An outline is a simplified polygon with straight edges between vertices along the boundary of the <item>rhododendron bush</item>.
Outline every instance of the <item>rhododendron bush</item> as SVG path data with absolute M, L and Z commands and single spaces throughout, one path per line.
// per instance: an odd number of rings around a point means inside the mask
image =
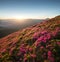
M 53 18 L 47 21 L 42 22 L 27 28 L 11 34 L 1 39 L 0 40 L 0 62 L 60 62 L 60 19 L 58 17 L 54 17 L 56 18 Z

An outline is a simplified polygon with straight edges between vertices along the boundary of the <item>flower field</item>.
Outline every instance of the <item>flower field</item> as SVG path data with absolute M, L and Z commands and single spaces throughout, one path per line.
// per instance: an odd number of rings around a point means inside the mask
M 0 62 L 60 62 L 60 16 L 57 16 L 57 17 L 47 20 L 49 21 L 44 21 L 35 25 L 28 27 L 22 30 L 20 30 L 9 35 L 5 37 L 0 39 Z

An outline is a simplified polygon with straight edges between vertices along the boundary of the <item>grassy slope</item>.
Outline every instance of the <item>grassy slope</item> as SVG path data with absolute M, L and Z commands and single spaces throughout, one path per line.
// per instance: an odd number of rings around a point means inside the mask
M 16 61 L 22 62 L 26 61 L 27 62 L 35 62 L 33 61 L 38 62 L 40 61 L 41 62 L 46 62 L 44 61 L 49 62 L 49 61 L 52 62 L 59 62 L 60 56 L 60 52 L 59 54 L 60 50 L 60 16 L 58 16 L 56 17 L 51 19 L 47 21 L 42 22 L 32 26 L 16 32 L 9 35 L 1 39 L 0 40 L 0 62 L 18 62 Z

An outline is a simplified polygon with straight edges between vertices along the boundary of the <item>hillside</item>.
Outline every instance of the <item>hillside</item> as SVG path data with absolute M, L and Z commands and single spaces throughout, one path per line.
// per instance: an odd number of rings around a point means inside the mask
M 57 17 L 47 20 L 49 21 L 44 21 L 35 25 L 29 27 L 19 31 L 13 33 L 5 37 L 0 39 L 0 62 L 59 62 L 60 60 L 60 16 L 57 16 Z

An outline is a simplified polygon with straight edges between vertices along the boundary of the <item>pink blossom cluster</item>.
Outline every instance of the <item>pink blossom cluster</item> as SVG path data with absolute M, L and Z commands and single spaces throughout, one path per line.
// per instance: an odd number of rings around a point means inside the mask
M 25 53 L 26 53 L 27 49 L 26 50 L 26 45 L 24 44 L 23 43 L 20 47 L 20 52 Z
M 55 62 L 54 57 L 51 55 L 53 55 L 51 51 L 47 51 L 49 52 L 46 54 L 48 54 L 48 58 L 50 61 L 51 62 Z

